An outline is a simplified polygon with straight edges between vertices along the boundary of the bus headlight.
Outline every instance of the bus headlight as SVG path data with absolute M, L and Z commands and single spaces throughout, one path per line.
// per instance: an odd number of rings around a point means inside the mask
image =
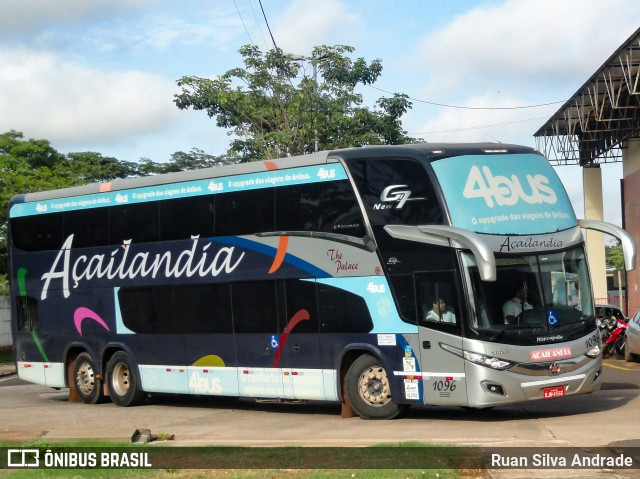
M 595 346 L 587 352 L 584 354 L 588 357 L 593 359 L 597 358 L 600 354 L 601 353 L 601 349 L 599 345 L 597 345 Z
M 515 365 L 515 362 L 508 361 L 500 358 L 492 357 L 480 353 L 469 351 L 464 351 L 458 348 L 442 343 L 440 343 L 441 348 L 458 356 L 463 358 L 468 361 L 482 366 L 497 370 L 505 370 Z

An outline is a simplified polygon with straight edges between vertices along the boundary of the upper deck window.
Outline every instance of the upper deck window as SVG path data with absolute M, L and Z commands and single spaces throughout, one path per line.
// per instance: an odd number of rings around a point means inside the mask
M 162 200 L 135 202 L 136 190 L 125 191 L 132 202 L 108 206 L 33 214 L 11 218 L 11 235 L 14 247 L 27 251 L 58 250 L 66 238 L 74 234 L 73 247 L 78 248 L 118 245 L 127 240 L 137 243 L 164 241 L 187 240 L 196 236 L 204 237 L 246 235 L 278 231 L 330 233 L 361 238 L 366 234 L 364 220 L 354 191 L 348 178 L 339 178 L 323 181 L 250 189 L 188 197 L 174 197 Z
M 313 231 L 340 234 L 358 237 L 363 237 L 365 233 L 364 220 L 352 188 L 348 180 L 314 183 L 280 188 L 276 189 L 276 231 Z
M 423 165 L 417 161 L 405 159 L 356 159 L 347 162 L 363 201 L 371 223 L 375 226 L 390 224 L 418 225 L 423 224 L 441 224 L 443 220 L 443 213 L 432 184 Z

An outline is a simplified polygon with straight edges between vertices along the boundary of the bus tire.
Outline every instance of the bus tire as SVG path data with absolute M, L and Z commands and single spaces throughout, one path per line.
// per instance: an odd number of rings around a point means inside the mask
M 126 352 L 118 351 L 110 359 L 107 366 L 107 384 L 110 397 L 113 403 L 123 407 L 135 406 L 143 403 L 148 395 L 145 392 L 139 389 L 137 378 L 133 367 L 133 363 Z
M 387 374 L 385 370 L 377 359 L 370 355 L 364 354 L 356 359 L 348 369 L 345 379 L 346 396 L 354 411 L 363 419 L 393 419 L 400 414 L 402 407 L 392 400 L 390 386 Z
M 73 384 L 82 402 L 86 404 L 96 404 L 104 400 L 104 393 L 102 380 L 95 377 L 95 364 L 90 354 L 86 352 L 81 352 L 74 361 L 73 376 Z

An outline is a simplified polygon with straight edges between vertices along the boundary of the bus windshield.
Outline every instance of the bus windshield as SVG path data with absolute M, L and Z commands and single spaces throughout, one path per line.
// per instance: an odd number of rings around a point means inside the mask
M 473 258 L 470 254 L 464 254 L 464 261 L 468 268 L 472 290 L 471 306 L 474 313 L 471 317 L 469 326 L 471 336 L 488 341 L 512 344 L 534 344 L 560 342 L 577 338 L 596 328 L 586 257 L 581 246 L 567 251 L 516 256 L 496 256 L 497 272 L 497 282 L 482 282 Z

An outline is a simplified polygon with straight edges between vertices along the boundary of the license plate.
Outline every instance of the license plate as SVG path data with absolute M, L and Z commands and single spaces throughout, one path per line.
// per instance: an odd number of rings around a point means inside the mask
M 552 388 L 547 388 L 543 390 L 543 398 L 546 399 L 550 399 L 557 398 L 565 396 L 565 387 L 554 387 Z

